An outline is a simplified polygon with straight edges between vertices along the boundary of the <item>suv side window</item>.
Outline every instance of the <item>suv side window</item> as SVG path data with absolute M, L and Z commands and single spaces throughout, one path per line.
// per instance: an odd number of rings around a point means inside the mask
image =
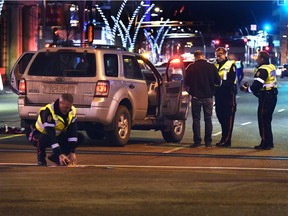
M 147 83 L 148 82 L 156 81 L 156 78 L 152 70 L 149 65 L 144 62 L 143 60 L 139 59 L 138 58 L 138 62 L 141 69 L 141 71 Z
M 124 74 L 125 78 L 135 79 L 139 79 L 143 80 L 144 79 L 139 65 L 137 60 L 134 57 L 130 56 L 123 56 Z
M 118 77 L 118 56 L 115 54 L 106 54 L 105 53 L 104 58 L 105 74 L 106 76 L 113 77 Z
M 96 75 L 96 68 L 95 55 L 90 53 L 64 52 L 42 52 L 37 55 L 30 68 L 28 74 L 35 76 L 55 76 L 84 77 L 92 77 Z

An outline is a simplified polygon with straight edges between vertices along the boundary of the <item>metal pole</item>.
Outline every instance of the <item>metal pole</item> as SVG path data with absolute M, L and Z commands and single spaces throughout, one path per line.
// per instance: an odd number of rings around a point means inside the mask
M 206 55 L 206 47 L 203 35 L 201 31 L 199 31 L 199 33 L 201 37 L 203 45 L 203 50 L 205 57 Z

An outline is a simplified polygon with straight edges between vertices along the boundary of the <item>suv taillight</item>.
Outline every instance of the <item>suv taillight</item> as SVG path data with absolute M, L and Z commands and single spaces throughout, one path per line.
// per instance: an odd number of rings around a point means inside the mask
M 26 80 L 25 79 L 21 79 L 19 85 L 19 94 L 21 95 L 25 95 L 26 93 Z
M 95 96 L 100 96 L 107 97 L 109 93 L 110 85 L 109 81 L 99 81 L 96 83 Z

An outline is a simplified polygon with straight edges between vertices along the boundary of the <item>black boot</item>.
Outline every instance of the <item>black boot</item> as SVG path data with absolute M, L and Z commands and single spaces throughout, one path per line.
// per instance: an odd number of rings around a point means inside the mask
M 38 165 L 41 166 L 47 166 L 46 156 L 45 152 L 44 154 L 42 153 L 38 154 L 37 155 Z

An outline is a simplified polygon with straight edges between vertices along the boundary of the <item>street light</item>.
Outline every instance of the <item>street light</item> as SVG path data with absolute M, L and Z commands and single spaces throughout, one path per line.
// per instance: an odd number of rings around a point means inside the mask
M 206 55 L 206 47 L 203 35 L 201 31 L 198 32 L 198 30 L 196 30 L 195 33 L 199 33 L 200 37 L 201 36 L 203 46 L 203 50 L 205 57 Z

